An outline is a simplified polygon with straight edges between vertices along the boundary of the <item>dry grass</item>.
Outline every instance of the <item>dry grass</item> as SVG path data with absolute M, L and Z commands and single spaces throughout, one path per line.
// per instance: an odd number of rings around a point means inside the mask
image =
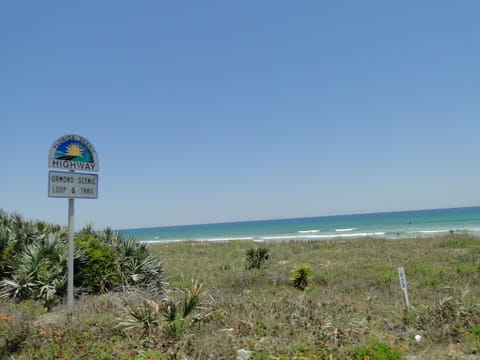
M 217 323 L 205 325 L 209 328 L 197 342 L 204 348 L 215 348 L 220 333 L 232 348 L 230 355 L 238 348 L 258 350 L 266 354 L 296 356 L 302 349 L 313 350 L 318 343 L 325 344 L 334 356 L 347 357 L 349 349 L 372 338 L 401 348 L 405 354 L 415 355 L 423 359 L 445 357 L 453 351 L 455 356 L 468 356 L 480 350 L 480 338 L 471 338 L 469 328 L 479 325 L 480 281 L 480 240 L 464 234 L 444 237 L 397 240 L 363 239 L 348 241 L 277 243 L 257 244 L 251 242 L 233 242 L 216 244 L 194 243 L 169 244 L 155 247 L 153 251 L 159 255 L 164 263 L 167 276 L 171 283 L 182 286 L 186 279 L 193 277 L 207 283 L 215 306 L 222 314 Z M 245 271 L 245 255 L 246 249 L 262 245 L 269 249 L 270 257 L 264 270 Z M 312 281 L 304 292 L 295 289 L 288 279 L 290 270 L 300 263 L 309 264 L 313 272 Z M 406 314 L 396 269 L 401 266 L 405 268 L 411 306 L 410 312 Z M 424 337 L 418 345 L 413 337 L 419 333 Z M 445 307 L 456 308 L 446 315 Z
M 14 324 L 25 330 L 28 335 L 12 339 L 7 355 L 16 359 L 29 359 L 35 348 L 55 358 L 59 352 L 70 358 L 89 358 L 95 352 L 95 358 L 180 359 L 236 359 L 238 349 L 250 350 L 254 359 L 356 359 L 358 346 L 368 344 L 373 339 L 389 346 L 393 351 L 380 359 L 394 359 L 393 348 L 411 359 L 471 359 L 480 357 L 480 240 L 465 234 L 452 234 L 444 237 L 396 240 L 369 239 L 259 244 L 245 241 L 218 243 L 187 242 L 153 245 L 150 250 L 163 261 L 166 276 L 172 287 L 187 290 L 170 293 L 170 301 L 181 302 L 184 295 L 191 293 L 191 278 L 206 289 L 196 311 L 185 321 L 181 320 L 185 327 L 173 335 L 165 332 L 166 319 L 161 315 L 168 303 L 161 299 L 150 299 L 150 304 L 160 304 L 155 309 L 150 336 L 140 336 L 145 329 L 123 329 L 117 325 L 126 319 L 128 306 L 141 306 L 146 299 L 140 294 L 120 294 L 99 298 L 86 298 L 76 304 L 76 313 L 57 317 L 52 323 L 50 314 L 41 316 L 32 311 L 20 320 L 0 320 L 0 332 L 14 334 Z M 289 279 L 291 269 L 301 263 L 310 265 L 312 277 L 305 291 L 296 290 Z M 264 268 L 247 270 L 245 266 L 245 252 L 253 247 L 266 247 L 270 253 Z M 405 267 L 411 306 L 409 313 L 405 311 L 397 273 L 398 266 Z M 0 307 L 0 313 L 19 313 L 3 303 Z M 50 344 L 48 349 L 38 340 L 40 328 L 44 333 L 43 343 Z M 62 342 L 54 340 L 58 330 L 63 334 Z M 423 340 L 418 344 L 413 337 L 419 333 Z M 62 314 L 60 308 L 53 313 Z

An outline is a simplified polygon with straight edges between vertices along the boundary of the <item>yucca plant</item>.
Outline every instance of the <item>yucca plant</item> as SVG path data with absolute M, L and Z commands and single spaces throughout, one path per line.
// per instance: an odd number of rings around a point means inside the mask
M 183 290 L 184 297 L 183 295 L 183 314 L 182 314 L 184 318 L 190 315 L 195 309 L 207 292 L 204 288 L 204 283 L 191 279 L 191 287 Z
M 179 290 L 182 295 L 182 299 L 176 302 L 170 302 L 165 311 L 165 317 L 168 321 L 165 327 L 165 332 L 167 336 L 174 338 L 180 335 L 188 324 L 193 324 L 209 315 L 200 315 L 194 316 L 194 311 L 198 309 L 200 303 L 207 293 L 203 283 L 197 280 L 192 279 L 190 288 Z M 181 307 L 181 313 L 177 310 Z
M 166 336 L 170 338 L 175 338 L 179 337 L 184 330 L 185 326 L 185 321 L 184 317 L 180 316 L 178 310 L 177 305 L 174 301 L 169 301 L 164 309 L 163 314 L 164 319 L 166 323 L 163 330 Z
M 164 332 L 167 337 L 172 338 L 177 338 L 184 332 L 186 323 L 185 319 L 181 318 L 177 318 L 172 321 L 167 323 L 164 329 Z
M 308 284 L 309 280 L 310 280 L 312 271 L 311 270 L 310 266 L 307 264 L 298 264 L 291 270 L 289 279 L 294 282 L 293 283 L 294 287 L 301 290 L 304 290 Z

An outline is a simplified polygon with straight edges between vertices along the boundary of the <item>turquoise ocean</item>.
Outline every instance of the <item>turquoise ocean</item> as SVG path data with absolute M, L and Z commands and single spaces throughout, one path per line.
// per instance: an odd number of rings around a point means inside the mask
M 296 218 L 207 224 L 172 226 L 126 229 L 119 230 L 125 237 L 134 236 L 138 241 L 147 242 L 202 241 L 252 240 L 262 242 L 316 240 L 369 237 L 390 238 L 423 237 L 454 232 L 468 232 L 480 236 L 480 207 L 464 207 L 458 208 L 388 212 L 361 214 Z

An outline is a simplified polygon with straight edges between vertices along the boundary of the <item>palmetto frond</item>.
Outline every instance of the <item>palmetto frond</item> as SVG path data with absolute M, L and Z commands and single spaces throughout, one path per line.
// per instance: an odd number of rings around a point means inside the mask
M 132 285 L 136 284 L 149 283 L 155 282 L 156 279 L 160 279 L 162 272 L 161 262 L 157 259 L 153 257 L 149 256 L 143 260 L 139 260 L 138 258 L 126 258 L 121 266 L 124 273 L 125 277 L 127 283 Z
M 131 237 L 125 238 L 121 236 L 117 236 L 116 239 L 115 247 L 119 254 L 120 258 L 127 259 L 133 257 L 139 259 L 143 259 L 147 257 L 149 253 L 145 244 L 139 243 L 135 238 Z
M 11 279 L 5 279 L 0 281 L 0 298 L 4 299 L 8 299 L 23 300 L 29 298 L 32 294 L 37 285 L 37 284 L 27 277 L 16 276 Z
M 161 317 L 160 305 L 154 301 L 147 299 L 141 305 L 137 306 L 133 306 L 126 308 L 127 312 L 125 320 L 119 323 L 119 326 L 126 330 L 141 330 L 142 332 L 141 337 L 151 337 L 155 333 L 158 328 Z
M 28 275 L 30 277 L 34 279 L 38 277 L 43 258 L 40 245 L 33 244 L 28 246 L 25 250 L 20 256 L 17 261 L 16 273 Z

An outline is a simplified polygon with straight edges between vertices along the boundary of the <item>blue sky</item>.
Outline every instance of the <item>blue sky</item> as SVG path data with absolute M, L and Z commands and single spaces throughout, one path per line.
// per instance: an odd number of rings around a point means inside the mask
M 79 134 L 94 144 L 100 163 L 98 199 L 76 199 L 75 212 L 77 228 L 91 222 L 96 228 L 111 227 L 118 228 L 186 224 L 480 205 L 480 141 L 480 26 L 478 1 L 143 1 L 5 1 L 0 3 L 0 104 L 2 171 L 0 178 L 0 208 L 31 218 L 66 224 L 68 200 L 47 197 L 48 153 L 52 144 L 64 134 Z

